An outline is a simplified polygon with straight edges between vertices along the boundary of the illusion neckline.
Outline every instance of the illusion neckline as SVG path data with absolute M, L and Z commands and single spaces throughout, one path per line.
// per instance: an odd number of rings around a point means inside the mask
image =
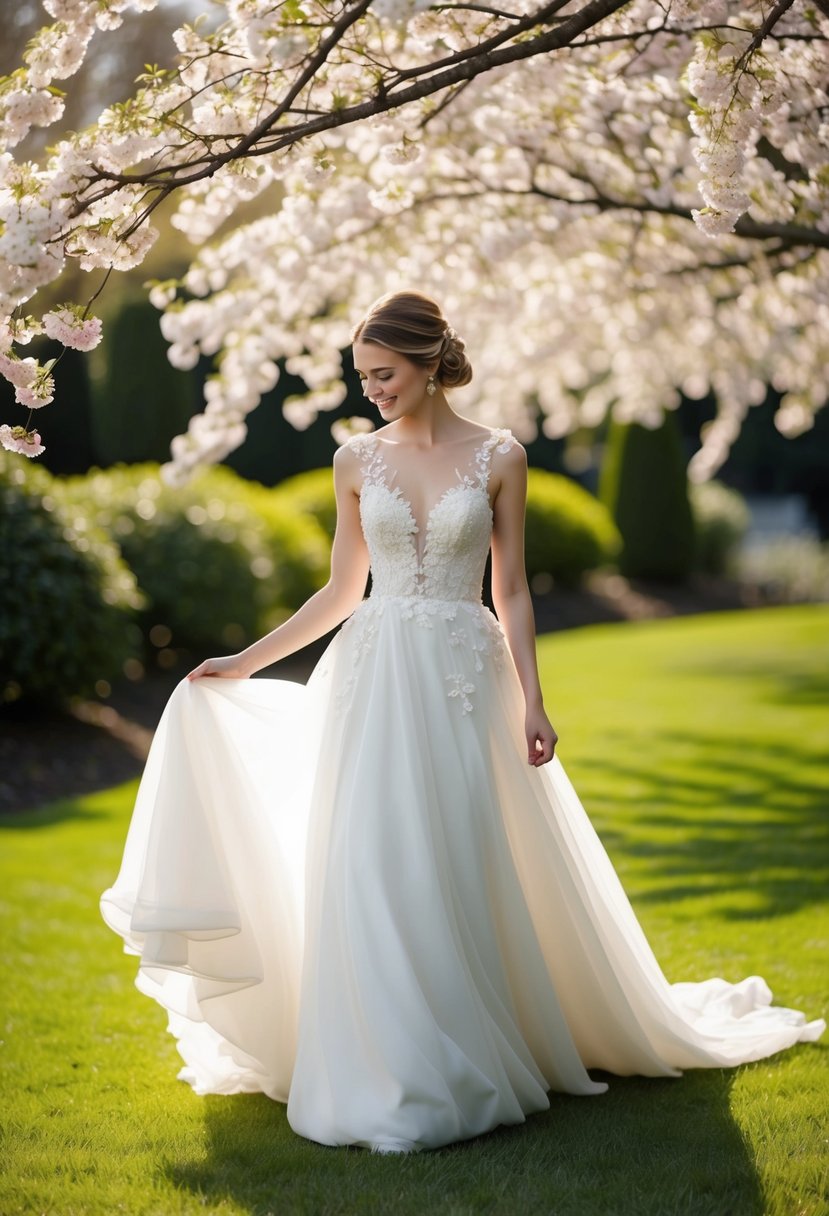
M 385 459 L 379 458 L 379 466 L 374 473 L 380 477 L 375 483 L 403 506 L 408 516 L 409 528 L 408 537 L 414 561 L 415 581 L 420 591 L 424 590 L 427 574 L 427 559 L 430 553 L 429 541 L 434 518 L 439 508 L 455 493 L 465 491 L 482 494 L 486 501 L 491 526 L 494 519 L 494 512 L 489 493 L 489 475 L 492 450 L 505 440 L 510 433 L 503 428 L 493 428 L 473 451 L 464 474 L 456 467 L 455 472 L 457 480 L 442 490 L 425 514 L 423 524 L 419 523 L 410 497 L 405 494 L 399 484 L 392 486 L 388 482 L 389 469 Z M 377 432 L 367 434 L 366 439 L 388 443 Z M 415 536 L 423 535 L 423 549 L 419 549 Z M 360 497 L 367 484 L 364 480 Z
M 384 437 L 380 431 L 370 432 L 368 437 L 372 438 L 389 447 L 404 448 L 409 448 L 428 453 L 442 446 L 455 446 L 459 447 L 463 444 L 471 444 L 472 436 L 447 442 L 443 441 L 432 445 L 431 448 L 424 448 L 415 443 L 401 441 Z M 479 453 L 496 436 L 496 431 L 491 429 L 480 440 L 477 445 L 472 451 L 473 461 Z

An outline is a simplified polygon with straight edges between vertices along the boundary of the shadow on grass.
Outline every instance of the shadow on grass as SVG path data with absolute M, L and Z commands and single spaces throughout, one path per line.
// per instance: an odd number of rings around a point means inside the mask
M 552 1095 L 551 1110 L 516 1128 L 503 1128 L 472 1141 L 404 1157 L 377 1156 L 358 1148 L 323 1148 L 293 1134 L 287 1123 L 285 1107 L 259 1095 L 206 1099 L 207 1156 L 194 1163 L 168 1163 L 167 1175 L 175 1184 L 213 1203 L 228 1199 L 254 1216 L 359 1212 L 369 1216 L 433 1213 L 555 1214 L 559 1216 L 661 1216 L 680 1212 L 685 1216 L 737 1213 L 741 1216 L 759 1216 L 763 1211 L 762 1193 L 750 1150 L 729 1112 L 729 1093 L 733 1071 L 693 1071 L 677 1081 L 611 1077 L 609 1094 L 590 1099 Z
M 760 700 L 790 707 L 795 706 L 824 705 L 829 701 L 829 663 L 825 660 L 829 649 L 825 644 L 822 651 L 816 651 L 810 656 L 803 653 L 793 654 L 784 647 L 762 659 L 756 654 L 746 658 L 732 654 L 728 660 L 727 673 L 729 681 L 736 684 L 739 680 L 747 680 L 753 685 Z M 721 680 L 723 668 L 694 663 L 677 665 L 676 672 L 680 677 L 691 669 L 695 677 L 706 676 Z M 826 643 L 829 644 L 829 611 L 826 615 Z M 670 665 L 665 666 L 666 675 L 670 675 Z
M 0 816 L 0 833 L 4 829 L 32 829 L 49 827 L 67 821 L 78 819 L 89 821 L 95 821 L 110 818 L 110 812 L 105 809 L 92 808 L 84 804 L 82 798 L 67 798 L 49 802 L 31 810 L 2 812 Z
M 659 748 L 686 758 L 667 767 L 648 754 L 631 752 L 627 736 L 610 737 L 608 753 L 625 759 L 608 759 L 600 753 L 590 757 L 579 788 L 589 812 L 592 799 L 608 805 L 607 790 L 617 783 L 621 791 L 632 784 L 635 793 L 625 792 L 612 810 L 612 825 L 599 829 L 606 846 L 622 855 L 653 860 L 649 868 L 655 880 L 637 899 L 642 902 L 676 900 L 732 891 L 739 897 L 749 886 L 758 898 L 750 912 L 738 902 L 722 908 L 723 917 L 737 919 L 783 915 L 825 900 L 829 877 L 829 767 L 813 750 L 787 741 L 764 746 L 748 736 L 720 739 L 704 733 L 662 733 Z M 628 743 L 624 753 L 619 741 Z

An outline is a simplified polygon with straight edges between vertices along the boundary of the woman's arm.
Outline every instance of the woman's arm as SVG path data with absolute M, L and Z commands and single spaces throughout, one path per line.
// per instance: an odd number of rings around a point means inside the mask
M 360 523 L 358 490 L 359 469 L 356 457 L 350 449 L 343 447 L 334 456 L 334 479 L 337 507 L 337 523 L 331 558 L 331 568 L 328 582 L 285 622 L 238 654 L 216 659 L 207 659 L 187 675 L 191 680 L 206 676 L 220 676 L 228 678 L 246 678 L 262 668 L 291 654 L 328 633 L 354 611 L 364 594 L 369 567 L 369 559 Z
M 529 764 L 538 766 L 552 759 L 558 737 L 545 712 L 537 665 L 534 616 L 526 574 L 524 555 L 524 527 L 527 489 L 527 462 L 525 449 L 516 442 L 508 453 L 499 454 L 498 469 L 499 483 L 494 502 L 494 518 L 492 542 L 492 594 L 494 607 L 506 635 L 524 693 L 526 707 L 525 724 Z

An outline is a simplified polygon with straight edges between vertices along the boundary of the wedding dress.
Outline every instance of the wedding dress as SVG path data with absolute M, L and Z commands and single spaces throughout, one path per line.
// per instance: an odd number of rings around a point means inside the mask
M 512 435 L 494 429 L 419 526 L 385 459 L 389 443 L 373 434 L 350 439 L 364 472 L 359 510 L 371 560 L 372 592 L 340 629 L 305 686 L 282 680 L 203 679 L 178 685 L 160 722 L 143 776 L 117 882 L 101 897 L 103 916 L 140 960 L 138 987 L 164 1005 L 185 1066 L 179 1075 L 199 1093 L 261 1092 L 286 1103 L 292 1129 L 319 1143 L 398 1151 L 435 1147 L 474 1136 L 549 1107 L 549 1090 L 592 1096 L 607 1089 L 586 1070 L 674 1077 L 684 1068 L 735 1065 L 819 1036 L 824 1024 L 775 1006 L 762 979 L 669 984 L 660 969 L 611 864 L 557 758 L 538 769 L 527 764 L 522 689 L 501 627 L 480 599 L 492 525 L 488 483 L 493 450 L 509 450 Z

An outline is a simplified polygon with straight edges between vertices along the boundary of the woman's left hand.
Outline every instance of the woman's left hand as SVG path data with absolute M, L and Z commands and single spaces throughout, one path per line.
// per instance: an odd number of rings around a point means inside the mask
M 525 720 L 525 732 L 528 749 L 528 761 L 531 766 L 538 767 L 549 762 L 554 754 L 555 747 L 558 741 L 558 736 L 543 709 L 527 710 Z

